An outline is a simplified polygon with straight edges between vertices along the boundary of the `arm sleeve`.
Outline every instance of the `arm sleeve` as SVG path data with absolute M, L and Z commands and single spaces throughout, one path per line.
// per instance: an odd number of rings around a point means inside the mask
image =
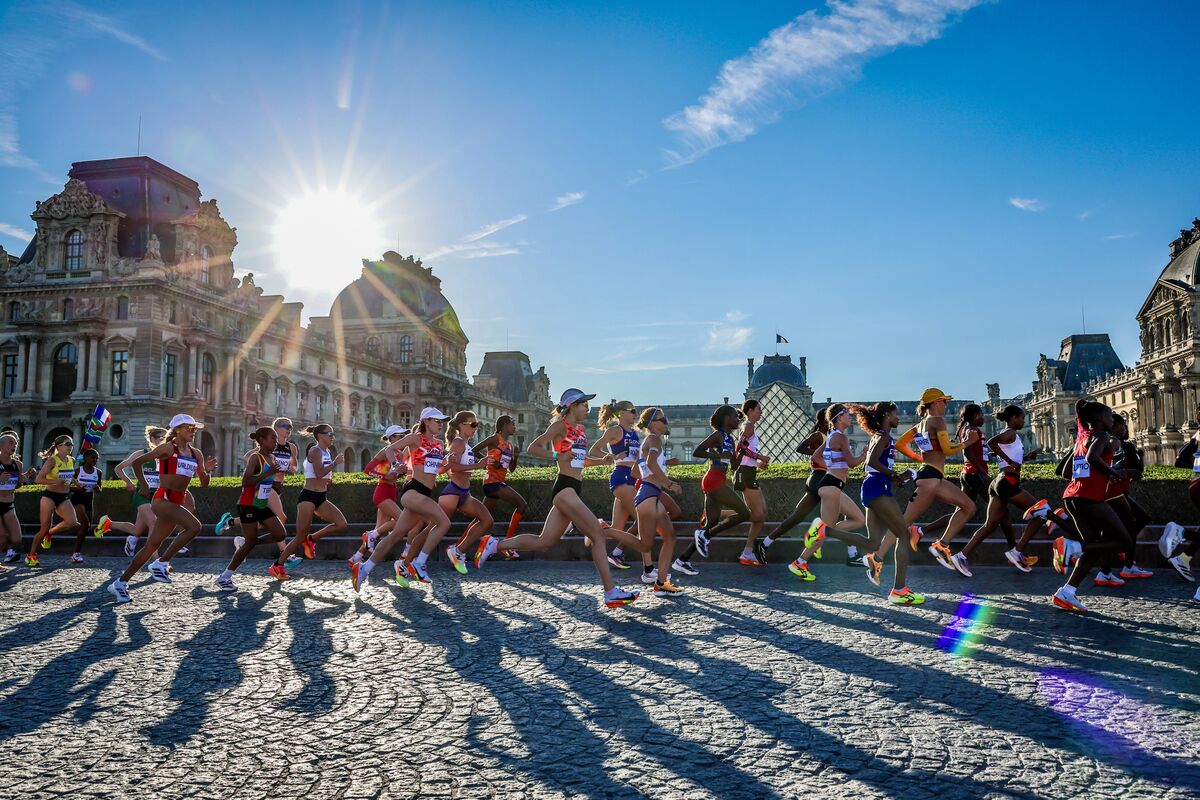
M 923 457 L 919 454 L 912 450 L 909 444 L 915 436 L 915 428 L 911 428 L 896 440 L 895 445 L 896 449 L 910 459 L 919 462 L 923 462 Z
M 962 452 L 966 447 L 965 443 L 953 443 L 950 438 L 947 430 L 943 429 L 938 431 L 937 436 L 942 452 L 948 456 L 957 454 Z

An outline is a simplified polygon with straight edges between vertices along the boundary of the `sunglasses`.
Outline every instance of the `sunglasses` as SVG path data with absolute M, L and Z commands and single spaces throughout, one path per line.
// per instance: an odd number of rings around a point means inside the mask
M 283 430 L 291 430 L 293 425 L 287 424 L 280 424 L 274 427 L 278 429 Z
M 468 427 L 477 428 L 480 424 L 476 421 L 474 422 L 466 422 L 461 425 L 464 427 Z
M 663 424 L 668 424 L 668 419 L 665 417 L 660 416 L 653 420 L 651 421 L 659 421 L 665 423 Z

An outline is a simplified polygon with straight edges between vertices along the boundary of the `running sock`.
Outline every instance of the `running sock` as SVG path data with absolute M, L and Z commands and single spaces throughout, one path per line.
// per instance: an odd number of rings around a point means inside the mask
M 9 548 L 6 553 L 5 558 L 10 558 L 16 555 L 16 551 L 14 549 L 10 548 Z
M 852 559 L 858 557 L 858 548 L 853 545 L 847 545 L 847 557 Z
M 361 562 L 359 570 L 359 581 L 363 582 L 374 566 L 375 562 L 369 559 L 368 559 Z
M 420 567 L 424 567 L 426 563 L 428 555 L 426 552 L 423 551 L 415 557 L 413 561 L 414 566 Z
M 1192 559 L 1192 556 L 1191 556 L 1185 552 L 1180 554 L 1179 557 L 1180 561 L 1186 566 L 1189 566 Z
M 622 557 L 623 553 L 622 547 L 618 546 L 613 549 L 612 554 L 613 557 L 619 559 Z
M 647 565 L 643 564 L 643 568 L 644 574 L 650 574 L 654 569 L 653 565 Z
M 219 579 L 223 581 L 231 579 L 232 575 L 233 574 L 231 570 L 227 568 L 220 574 Z
M 350 558 L 351 563 L 363 563 L 364 557 L 361 551 L 356 551 Z
M 516 535 L 517 529 L 522 519 L 522 515 L 519 511 L 513 513 L 509 523 L 506 535 L 506 538 L 511 538 Z
M 774 540 L 769 535 L 762 540 L 763 548 L 769 548 L 772 544 Z

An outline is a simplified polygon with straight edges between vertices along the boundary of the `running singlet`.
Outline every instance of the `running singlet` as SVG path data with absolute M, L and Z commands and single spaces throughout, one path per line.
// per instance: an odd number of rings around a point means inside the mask
M 755 453 L 759 453 L 759 440 L 756 432 L 746 438 L 746 448 Z M 741 466 L 750 467 L 758 467 L 759 463 L 756 459 L 746 456 L 742 456 L 740 463 Z
M 54 466 L 47 472 L 47 479 L 52 480 L 57 479 L 69 484 L 74 476 L 74 460 L 70 457 L 61 457 L 54 453 L 51 457 Z
M 15 461 L 8 464 L 0 464 L 0 491 L 15 491 L 20 482 L 20 471 Z
M 614 458 L 614 464 L 618 466 L 631 466 L 639 461 L 640 438 L 635 431 L 622 429 L 622 439 L 615 445 L 608 445 L 608 449 Z
M 886 447 L 881 460 L 886 466 L 889 472 L 885 473 L 875 469 L 868 463 L 866 467 L 866 471 L 871 474 L 888 475 L 890 478 L 890 473 L 894 471 L 895 457 L 895 452 L 894 441 L 891 436 L 888 436 Z
M 512 463 L 513 450 L 510 442 L 497 435 L 497 446 L 488 450 L 486 455 L 488 463 L 486 483 L 504 483 Z
M 424 473 L 435 475 L 439 473 L 443 459 L 443 444 L 441 440 L 429 438 L 421 434 L 420 445 L 410 451 L 410 467 L 415 473 L 419 467 Z
M 1131 442 L 1121 441 L 1121 448 L 1115 455 L 1113 461 L 1113 469 L 1122 469 L 1139 470 L 1143 468 L 1140 457 L 1135 446 Z M 1127 493 L 1132 485 L 1132 478 L 1126 477 L 1119 480 L 1110 482 L 1107 492 L 1108 499 L 1117 498 Z
M 570 452 L 572 456 L 569 466 L 574 469 L 581 469 L 585 467 L 587 452 L 587 443 L 586 430 L 582 424 L 574 425 L 568 422 L 564 422 L 566 429 L 566 434 L 564 439 L 555 444 L 553 448 L 555 452 L 560 453 Z
M 827 437 L 822 433 L 822 441 L 818 443 L 810 459 L 811 467 L 813 471 L 827 471 L 827 463 L 824 454 L 824 444 Z
M 998 443 L 999 450 L 1013 462 L 1019 466 L 1023 464 L 1024 456 L 1024 445 L 1022 440 L 1018 434 L 1011 444 Z M 998 457 L 999 464 L 1002 471 L 1012 469 L 1008 462 Z
M 831 448 L 830 443 L 833 433 L 831 433 L 825 440 L 823 452 L 823 457 L 828 470 L 850 469 L 842 452 Z M 842 434 L 844 438 L 846 434 Z
M 649 467 L 649 462 L 639 448 L 639 467 L 643 478 L 648 478 L 652 474 Z M 662 449 L 659 449 L 656 459 L 659 467 L 665 475 L 667 459 Z
M 253 506 L 261 508 L 267 507 L 275 476 L 272 476 L 254 485 L 243 486 L 238 504 L 244 506 Z M 267 465 L 266 459 L 257 451 L 254 455 L 260 460 L 254 474 L 259 475 L 266 471 Z
M 76 481 L 83 492 L 90 493 L 94 491 L 100 480 L 100 472 L 97 467 L 90 473 L 85 472 L 81 465 L 78 471 Z
M 272 453 L 273 459 L 280 473 L 286 473 L 291 465 L 292 455 L 290 443 L 281 443 L 276 446 Z
M 729 468 L 729 460 L 724 458 L 709 458 L 709 468 L 724 472 Z M 728 433 L 724 433 L 719 450 L 722 452 L 734 453 L 734 444 L 732 436 Z
M 318 445 L 313 445 L 313 448 L 317 450 L 321 455 L 321 464 L 322 468 L 327 468 L 333 465 L 333 459 L 327 451 L 323 450 Z M 312 462 L 306 457 L 304 461 L 304 477 L 307 479 L 316 479 L 315 471 Z M 325 477 L 329 478 L 328 472 Z
M 974 455 L 983 462 L 986 468 L 990 455 L 985 441 L 981 434 L 974 444 L 967 447 L 964 451 L 963 473 L 974 474 L 980 473 L 970 457 Z M 961 433 L 960 442 L 966 442 L 971 432 L 982 433 L 979 429 L 969 426 Z
M 171 456 L 159 459 L 159 474 L 164 475 L 178 475 L 190 479 L 194 477 L 198 469 L 198 462 L 193 456 L 193 449 L 189 446 L 188 455 L 183 455 L 177 446 L 173 445 L 174 452 Z
M 1091 436 L 1082 436 L 1077 438 L 1072 457 L 1072 478 L 1063 493 L 1064 498 L 1073 497 L 1096 501 L 1105 501 L 1109 480 L 1106 474 L 1093 474 L 1092 466 L 1087 457 L 1087 452 L 1091 442 Z M 1102 457 L 1106 464 L 1112 464 L 1112 453 L 1106 449 Z
M 929 452 L 942 450 L 936 437 L 931 438 L 926 428 L 926 421 L 922 421 L 918 426 L 916 433 L 913 440 L 921 454 Z

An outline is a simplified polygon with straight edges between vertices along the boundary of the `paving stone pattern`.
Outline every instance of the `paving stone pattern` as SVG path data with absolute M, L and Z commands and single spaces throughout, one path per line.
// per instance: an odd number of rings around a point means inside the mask
M 41 572 L 22 568 L 0 576 L 0 797 L 142 798 L 593 797 L 771 798 L 775 797 L 928 798 L 1200 798 L 1200 609 L 1188 585 L 1167 573 L 1128 589 L 1086 590 L 1093 614 L 1070 617 L 1047 603 L 1057 575 L 987 568 L 969 582 L 937 567 L 914 568 L 910 585 L 929 594 L 925 607 L 894 608 L 851 567 L 818 565 L 819 582 L 801 585 L 778 564 L 762 569 L 708 564 L 679 599 L 649 596 L 621 611 L 604 609 L 590 564 L 501 562 L 462 578 L 438 563 L 433 586 L 401 590 L 380 574 L 355 598 L 341 563 L 305 563 L 285 585 L 267 579 L 264 561 L 249 561 L 235 595 L 218 594 L 212 582 L 221 561 L 179 558 L 176 584 L 133 583 L 133 603 L 117 607 L 102 588 L 122 560 L 96 558 L 77 568 L 54 555 Z M 968 588 L 979 600 L 978 641 L 956 654 L 940 647 Z

